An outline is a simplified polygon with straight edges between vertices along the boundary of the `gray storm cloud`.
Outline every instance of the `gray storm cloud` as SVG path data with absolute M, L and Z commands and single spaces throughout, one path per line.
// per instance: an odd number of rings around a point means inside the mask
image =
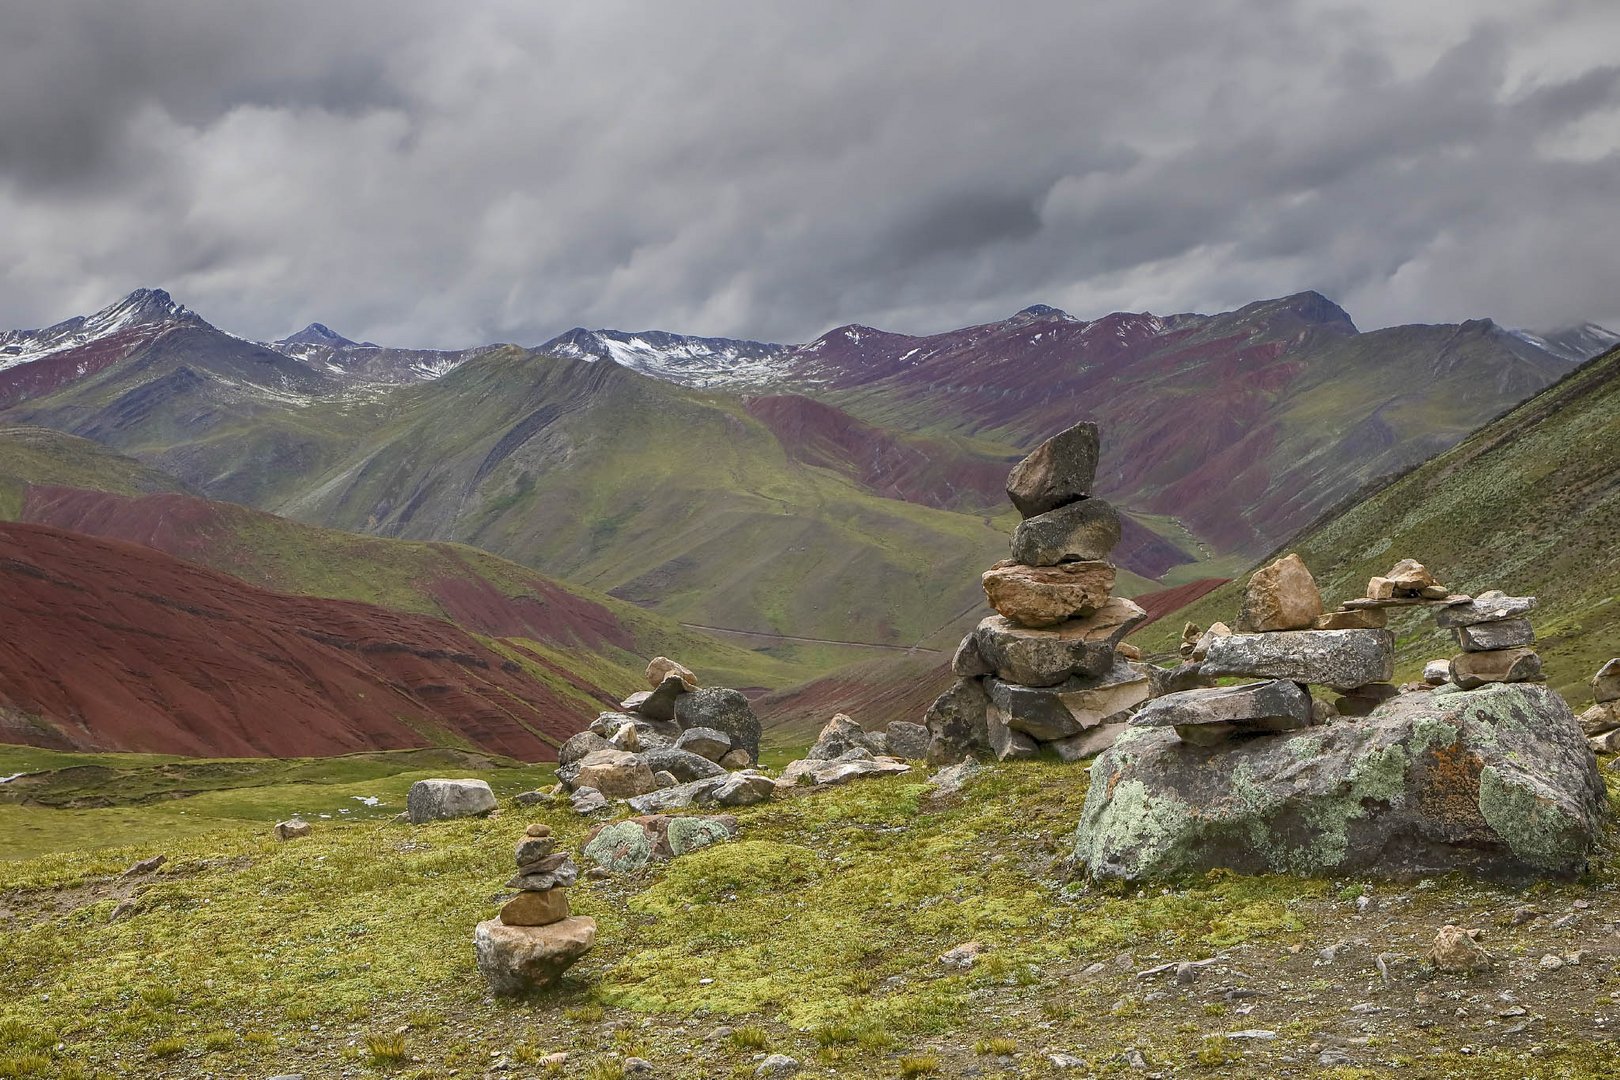
M 400 344 L 536 343 L 576 323 L 801 341 L 852 320 L 918 333 L 1000 316 L 1037 301 L 1077 312 L 1209 310 L 1312 287 L 1340 300 L 1364 327 L 1489 315 L 1514 326 L 1551 327 L 1589 319 L 1620 325 L 1613 225 L 1620 177 L 1620 6 L 1601 0 L 1392 3 L 1265 0 L 1117 4 L 916 2 L 867 3 L 275 2 L 0 0 L 0 326 L 34 326 L 99 306 L 137 285 L 161 285 L 229 330 L 268 338 L 318 319 L 352 336 Z

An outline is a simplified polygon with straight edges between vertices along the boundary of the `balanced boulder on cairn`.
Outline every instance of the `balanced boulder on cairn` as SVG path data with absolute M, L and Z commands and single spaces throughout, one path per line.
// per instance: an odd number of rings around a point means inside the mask
M 1613 658 L 1604 664 L 1590 682 L 1595 704 L 1580 716 L 1582 729 L 1594 751 L 1609 751 L 1620 750 L 1620 658 Z
M 925 719 L 930 735 L 928 760 L 941 764 L 988 753 L 1000 759 L 1029 757 L 1049 748 L 1066 761 L 1093 755 L 1112 743 L 1130 712 L 1152 695 L 1150 678 L 1117 654 L 1122 639 L 1147 616 L 1133 601 L 1111 596 L 1117 571 L 1107 558 L 1121 537 L 1119 513 L 1104 500 L 1092 497 L 1099 449 L 1097 425 L 1085 421 L 1047 440 L 1013 469 L 1007 481 L 1008 498 L 1024 517 L 1012 537 L 1011 559 L 997 564 L 981 576 L 987 599 L 997 614 L 984 619 L 962 642 L 951 663 L 958 681 L 932 704 Z
M 734 689 L 701 687 L 693 671 L 664 656 L 651 660 L 645 673 L 650 689 L 625 698 L 620 711 L 602 712 L 587 730 L 574 735 L 559 748 L 557 777 L 577 812 L 587 814 L 608 808 L 611 800 L 636 800 L 656 796 L 657 810 L 702 803 L 737 806 L 768 799 L 774 782 L 751 769 L 758 756 L 761 726 L 746 697 Z
M 506 886 L 520 891 L 503 906 L 497 918 L 478 923 L 474 940 L 477 965 L 495 995 L 512 996 L 549 986 L 594 945 L 597 924 L 588 916 L 571 916 L 566 891 L 577 879 L 577 869 L 569 853 L 556 851 L 556 841 L 547 825 L 531 824 L 515 850 L 518 872 Z

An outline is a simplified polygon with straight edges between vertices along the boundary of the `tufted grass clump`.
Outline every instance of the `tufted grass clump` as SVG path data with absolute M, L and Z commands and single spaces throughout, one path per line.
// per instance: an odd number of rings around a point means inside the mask
M 974 1046 L 974 1053 L 981 1055 L 1010 1056 L 1016 1053 L 1018 1049 L 1018 1042 L 1013 1038 L 997 1036 L 977 1041 Z
M 387 1033 L 385 1034 L 369 1034 L 364 1037 L 363 1042 L 368 1062 L 374 1066 L 383 1068 L 397 1066 L 409 1060 L 406 1037 L 401 1033 Z
M 152 1057 L 160 1059 L 174 1057 L 185 1052 L 187 1045 L 185 1039 L 175 1036 L 157 1039 L 149 1046 L 149 1052 Z
M 942 1062 L 939 1056 L 933 1053 L 923 1053 L 902 1056 L 897 1063 L 900 1076 L 908 1078 L 929 1075 L 939 1072 L 942 1066 Z
M 730 1033 L 728 1040 L 733 1046 L 743 1050 L 758 1051 L 767 1050 L 771 1043 L 770 1033 L 764 1028 L 757 1025 L 748 1025 L 737 1028 Z

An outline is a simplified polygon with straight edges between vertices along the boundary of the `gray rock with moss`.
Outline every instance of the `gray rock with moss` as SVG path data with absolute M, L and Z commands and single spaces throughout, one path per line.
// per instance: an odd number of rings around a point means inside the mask
M 1390 681 L 1393 675 L 1394 636 L 1386 629 L 1349 629 L 1345 630 L 1311 630 L 1229 635 L 1212 639 L 1200 672 L 1206 677 L 1241 676 L 1264 679 L 1282 679 L 1343 689 Z
M 1133 880 L 1174 878 L 1223 866 L 1240 872 L 1349 873 L 1400 879 L 1457 871 L 1504 880 L 1581 874 L 1595 845 L 1606 804 L 1604 786 L 1576 719 L 1560 695 L 1538 684 L 1496 684 L 1475 691 L 1414 692 L 1389 701 L 1364 719 L 1213 746 L 1183 743 L 1170 729 L 1131 727 L 1092 765 L 1090 789 L 1076 836 L 1075 859 L 1097 877 Z

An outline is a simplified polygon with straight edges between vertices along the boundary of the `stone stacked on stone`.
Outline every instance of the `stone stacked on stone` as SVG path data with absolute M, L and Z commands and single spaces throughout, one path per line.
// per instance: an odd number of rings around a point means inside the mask
M 1152 696 L 1153 684 L 1145 665 L 1134 664 L 1118 655 L 1123 638 L 1147 617 L 1131 600 L 1112 596 L 1117 571 L 1107 558 L 1120 540 L 1120 518 L 1114 507 L 1092 495 L 1099 450 L 1097 426 L 1085 421 L 1051 437 L 1013 468 L 1006 484 L 1008 497 L 1024 518 L 1014 531 L 1009 560 L 997 563 L 981 576 L 987 599 L 994 612 L 965 637 L 951 661 L 956 683 L 933 703 L 925 718 L 929 734 L 928 761 L 944 764 L 972 756 L 1021 759 L 1048 750 L 1067 760 L 1092 755 L 1111 744 L 1131 712 Z
M 1543 677 L 1540 656 L 1531 647 L 1535 641 L 1533 627 L 1525 616 L 1537 607 L 1536 597 L 1509 597 L 1499 590 L 1491 590 L 1476 597 L 1449 604 L 1436 612 L 1435 621 L 1440 627 L 1453 630 L 1462 651 L 1451 659 L 1451 682 L 1465 689 L 1474 689 L 1492 683 L 1538 681 Z
M 495 994 L 508 997 L 548 986 L 594 945 L 596 929 L 594 918 L 571 915 L 566 890 L 577 881 L 577 869 L 569 853 L 556 851 L 557 841 L 548 825 L 530 825 L 514 850 L 518 873 L 506 884 L 518 894 L 504 904 L 496 918 L 477 924 L 474 940 L 477 966 Z
M 746 697 L 734 689 L 702 687 L 692 670 L 665 656 L 652 659 L 644 675 L 650 688 L 626 698 L 618 711 L 602 712 L 587 730 L 571 736 L 559 750 L 557 777 L 576 811 L 584 815 L 608 808 L 612 800 L 631 800 L 678 788 L 689 788 L 669 797 L 670 806 L 719 801 L 720 805 L 745 805 L 769 797 L 772 782 L 751 770 L 758 756 L 761 726 Z M 724 783 L 733 770 L 740 770 L 763 782 Z
M 1594 705 L 1580 716 L 1580 721 L 1583 731 L 1594 751 L 1606 752 L 1620 750 L 1620 658 L 1612 658 L 1604 664 L 1591 681 Z

